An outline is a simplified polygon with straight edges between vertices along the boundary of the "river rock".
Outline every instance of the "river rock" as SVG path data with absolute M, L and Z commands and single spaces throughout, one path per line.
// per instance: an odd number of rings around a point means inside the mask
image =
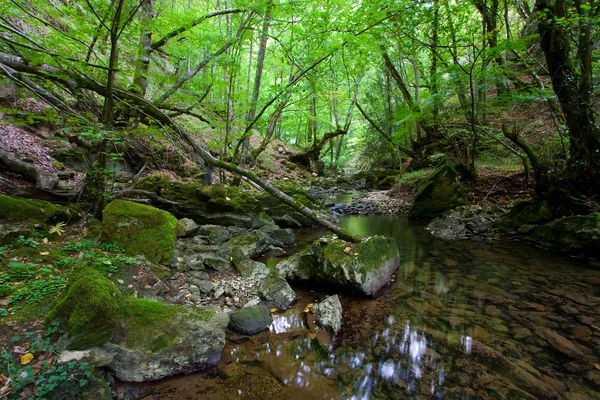
M 176 232 L 177 237 L 184 237 L 191 236 L 198 228 L 198 224 L 196 224 L 196 222 L 189 218 L 184 218 L 179 220 L 177 225 Z
M 493 231 L 493 224 L 500 214 L 498 210 L 486 206 L 474 205 L 469 206 L 463 206 L 446 212 L 441 216 L 431 221 L 426 228 L 433 236 L 448 240 L 455 240 L 468 238 L 485 234 Z
M 370 296 L 375 296 L 384 286 L 388 284 L 399 264 L 399 251 L 393 239 L 379 236 L 369 237 L 356 244 L 348 243 L 332 235 L 321 238 L 303 250 L 277 265 L 278 271 L 283 278 L 292 280 L 325 282 Z
M 243 334 L 250 335 L 266 330 L 270 325 L 272 321 L 272 318 L 270 313 L 266 306 L 262 305 L 252 306 L 244 307 L 240 310 L 232 314 L 231 313 L 229 326 L 231 329 Z
M 341 329 L 342 325 L 342 307 L 337 295 L 333 295 L 326 298 L 320 303 L 313 306 L 316 311 L 316 319 L 319 326 L 327 331 L 333 336 L 337 335 Z
M 286 309 L 295 302 L 297 298 L 295 293 L 288 283 L 283 279 L 282 279 L 277 271 L 272 270 L 262 282 L 259 288 L 259 293 L 260 297 L 268 307 L 274 307 L 280 309 Z
M 555 332 L 549 329 L 545 328 L 541 328 L 535 331 L 540 337 L 548 342 L 550 346 L 551 346 L 558 351 L 572 358 L 577 359 L 582 359 L 586 356 L 578 349 L 574 343 Z

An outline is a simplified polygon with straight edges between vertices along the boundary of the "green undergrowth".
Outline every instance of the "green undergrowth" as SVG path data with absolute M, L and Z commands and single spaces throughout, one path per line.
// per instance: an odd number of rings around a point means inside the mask
M 48 311 L 50 303 L 65 287 L 71 275 L 84 268 L 91 269 L 115 281 L 124 282 L 131 274 L 131 266 L 137 262 L 137 258 L 125 256 L 122 250 L 113 244 L 99 243 L 89 239 L 62 241 L 63 239 L 50 241 L 43 237 L 27 237 L 21 236 L 9 244 L 0 248 L 0 297 L 7 305 L 0 309 L 1 322 L 0 326 L 12 321 L 33 321 L 44 317 Z M 155 267 L 157 274 L 165 275 L 161 268 Z
M 52 337 L 58 329 L 58 323 L 52 323 L 44 333 L 37 331 L 29 331 L 7 338 L 0 350 L 0 375 L 6 378 L 8 383 L 3 388 L 4 393 L 8 399 L 19 399 L 27 397 L 29 399 L 67 398 L 72 399 L 81 399 L 86 397 L 91 386 L 98 381 L 93 375 L 94 369 L 93 365 L 87 362 L 77 362 L 73 361 L 61 364 L 56 363 L 54 355 L 57 351 Z M 19 348 L 21 354 L 13 352 L 15 348 Z

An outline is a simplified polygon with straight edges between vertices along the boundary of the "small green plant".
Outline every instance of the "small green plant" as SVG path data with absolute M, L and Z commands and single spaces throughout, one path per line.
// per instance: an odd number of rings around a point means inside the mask
M 59 236 L 63 236 L 61 235 L 65 232 L 64 227 L 67 225 L 63 222 L 58 222 L 57 224 L 49 229 L 49 233 L 51 234 L 55 233 Z
M 67 242 L 63 248 L 65 251 L 70 252 L 78 252 L 90 250 L 94 247 L 94 241 L 89 239 L 83 239 L 75 243 Z
M 39 244 L 39 242 L 38 242 L 32 238 L 26 238 L 23 236 L 19 236 L 17 240 L 16 241 L 16 245 L 19 246 L 28 246 L 34 248 L 36 248 Z
M 8 249 L 6 247 L 2 246 L 0 246 L 0 256 L 1 256 L 7 253 L 8 251 Z
M 100 247 L 103 251 L 110 252 L 119 253 L 124 251 L 122 248 L 113 243 L 101 243 Z
M 0 352 L 0 374 L 4 375 L 9 383 L 7 388 L 9 398 L 20 398 L 24 387 L 32 388 L 28 399 L 65 398 L 80 398 L 85 396 L 85 389 L 91 381 L 93 372 L 93 366 L 87 362 L 52 363 L 50 355 L 56 351 L 50 337 L 58 328 L 58 322 L 54 321 L 44 335 L 39 333 L 27 332 L 22 336 L 14 336 L 10 341 L 15 344 L 23 344 L 17 347 L 27 347 L 27 353 L 20 358 L 10 353 L 8 348 L 3 347 Z M 36 357 L 44 358 L 37 363 L 36 368 L 30 363 Z
M 66 286 L 67 280 L 61 276 L 52 276 L 45 279 L 41 279 L 35 280 L 18 288 L 8 299 L 9 304 L 15 303 L 23 299 L 27 303 L 39 303 L 41 302 L 50 295 L 56 293 Z

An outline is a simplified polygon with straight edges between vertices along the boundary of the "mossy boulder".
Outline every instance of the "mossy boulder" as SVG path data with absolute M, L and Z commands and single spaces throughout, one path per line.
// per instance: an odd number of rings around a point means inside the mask
M 459 174 L 448 162 L 444 162 L 432 173 L 424 184 L 419 187 L 415 195 L 414 202 L 409 214 L 411 217 L 420 218 L 434 218 L 453 208 L 467 204 L 469 201 L 465 191 L 459 182 Z
M 369 237 L 356 244 L 348 243 L 333 236 L 327 236 L 315 241 L 312 245 L 279 264 L 277 269 L 282 277 L 286 279 L 305 281 L 316 281 L 330 284 L 370 296 L 376 296 L 390 281 L 393 274 L 398 267 L 400 262 L 398 248 L 393 239 L 380 236 Z
M 173 180 L 165 174 L 158 173 L 141 179 L 135 188 L 152 192 L 163 198 L 179 203 L 177 206 L 166 206 L 167 210 L 171 212 L 178 218 L 190 218 L 199 223 L 204 224 L 215 221 L 214 215 L 229 214 L 240 214 L 248 217 L 243 223 L 248 225 L 251 215 L 261 210 L 260 205 L 252 192 L 241 188 L 221 185 L 206 185 L 203 181 L 198 179 L 183 183 Z M 165 205 L 160 205 L 162 209 Z
M 544 200 L 534 200 L 519 203 L 512 208 L 509 213 L 500 219 L 496 224 L 496 228 L 504 233 L 515 234 L 526 234 L 531 232 L 539 225 L 550 221 L 555 218 L 555 214 L 554 210 L 548 202 Z
M 96 359 L 103 359 L 102 364 L 111 369 L 119 380 L 137 382 L 159 379 L 175 374 L 191 372 L 215 365 L 219 362 L 225 342 L 225 330 L 230 320 L 225 313 L 215 310 L 181 306 L 124 296 L 112 282 L 95 270 L 85 269 L 73 275 L 68 286 L 52 304 L 46 322 L 58 320 L 67 334 L 67 349 L 91 349 L 90 353 Z
M 63 221 L 69 219 L 69 211 L 63 207 L 43 200 L 35 200 L 16 197 L 4 196 L 0 195 L 0 220 L 15 221 L 28 221 L 40 223 Z
M 122 200 L 115 200 L 106 206 L 103 212 L 103 241 L 113 243 L 123 248 L 127 255 L 143 255 L 150 261 L 166 263 L 171 260 L 175 246 L 177 219 L 168 212 L 149 206 Z
M 600 255 L 600 213 L 594 213 L 589 215 L 584 215 L 570 216 L 555 220 L 539 227 L 533 231 L 529 238 L 542 246 L 570 253 L 584 254 L 596 256 Z
M 118 324 L 118 320 L 122 310 L 122 296 L 116 285 L 94 269 L 83 269 L 72 276 L 69 284 L 52 304 L 46 319 L 48 323 L 54 320 L 60 321 L 64 329 L 70 334 L 70 349 L 88 348 L 95 345 L 100 345 L 110 340 Z

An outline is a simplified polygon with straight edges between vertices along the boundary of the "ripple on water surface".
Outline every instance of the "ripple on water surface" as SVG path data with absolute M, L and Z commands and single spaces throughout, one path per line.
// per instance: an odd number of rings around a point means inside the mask
M 534 399 L 539 398 L 600 399 L 600 269 L 592 262 L 563 257 L 519 243 L 505 240 L 445 242 L 429 237 L 421 225 L 401 219 L 370 217 L 342 217 L 342 226 L 362 235 L 382 234 L 396 238 L 401 252 L 401 265 L 394 285 L 378 299 L 372 300 L 340 295 L 345 316 L 339 344 L 333 349 L 324 349 L 308 335 L 302 311 L 306 304 L 330 295 L 297 287 L 300 299 L 295 308 L 276 316 L 270 330 L 241 343 L 227 343 L 223 361 L 216 372 L 181 377 L 152 384 L 152 399 L 204 398 L 209 399 L 261 399 L 275 396 L 282 399 L 512 398 Z

